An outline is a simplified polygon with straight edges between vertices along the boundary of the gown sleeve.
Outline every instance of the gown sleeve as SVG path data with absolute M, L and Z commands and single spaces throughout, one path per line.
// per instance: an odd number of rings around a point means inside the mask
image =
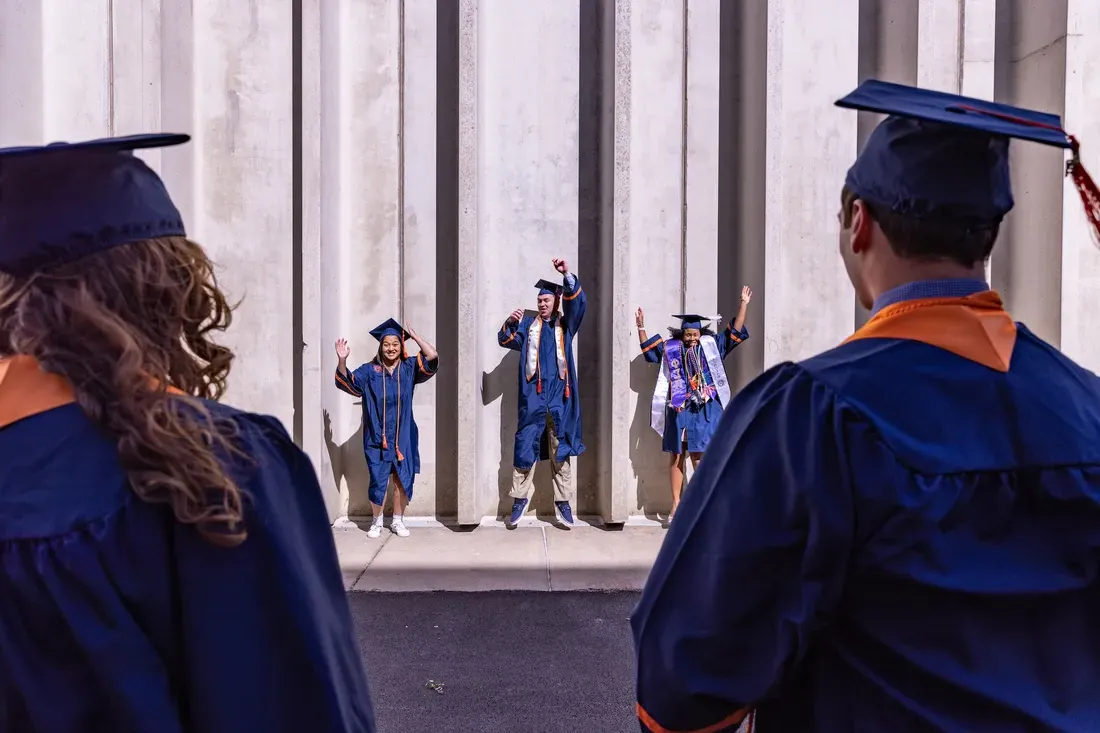
M 732 321 L 716 337 L 720 353 L 723 359 L 729 355 L 735 348 L 749 338 L 749 332 L 746 325 L 739 330 L 734 330 Z
M 424 359 L 421 353 L 407 358 L 407 361 L 413 369 L 415 384 L 421 384 L 428 381 L 435 376 L 438 370 L 438 357 L 431 359 Z
M 642 731 L 735 731 L 750 707 L 774 695 L 800 662 L 817 628 L 838 603 L 854 531 L 851 490 L 841 415 L 830 390 L 799 367 L 789 363 L 773 368 L 745 388 L 728 408 L 671 526 L 631 621 L 637 657 L 637 711 Z
M 500 346 L 507 349 L 517 351 L 522 351 L 526 336 L 526 331 L 523 326 L 527 319 L 523 317 L 519 322 L 513 323 L 509 321 L 505 322 L 498 333 L 498 342 Z
M 659 334 L 655 334 L 639 344 L 643 355 L 647 362 L 659 364 L 664 355 L 664 340 Z
M 250 481 L 240 483 L 248 495 L 246 517 L 248 537 L 239 547 L 225 550 L 202 539 L 191 527 L 175 526 L 175 549 L 181 635 L 186 644 L 180 684 L 186 692 L 190 730 L 217 733 L 248 731 L 317 731 L 368 733 L 375 730 L 366 680 L 321 489 L 309 459 L 293 443 L 280 422 L 271 417 L 243 414 L 237 417 L 252 461 Z
M 363 395 L 363 383 L 361 379 L 357 374 L 358 370 L 353 371 L 349 370 L 345 374 L 341 374 L 338 367 L 335 371 L 335 383 L 337 388 L 342 391 L 353 396 L 360 397 Z
M 565 324 L 568 331 L 574 335 L 578 332 L 585 316 L 587 304 L 587 297 L 576 275 L 570 273 L 563 278 L 564 291 L 562 298 L 562 305 Z

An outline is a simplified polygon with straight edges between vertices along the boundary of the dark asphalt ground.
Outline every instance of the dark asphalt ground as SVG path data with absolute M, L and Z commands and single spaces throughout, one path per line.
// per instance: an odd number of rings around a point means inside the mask
M 379 593 L 351 592 L 349 596 L 381 733 L 635 733 L 639 730 L 633 714 L 633 653 L 627 617 L 637 601 L 638 593 L 494 592 L 472 593 Z M 444 684 L 442 695 L 426 687 L 429 679 Z

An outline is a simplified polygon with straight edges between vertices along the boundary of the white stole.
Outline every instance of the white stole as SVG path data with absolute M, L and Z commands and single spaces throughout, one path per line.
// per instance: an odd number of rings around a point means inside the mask
M 702 335 L 700 342 L 710 375 L 714 382 L 720 404 L 723 408 L 728 405 L 730 397 L 730 389 L 717 343 L 713 336 Z M 651 425 L 656 432 L 664 436 L 666 410 L 669 398 L 669 376 L 667 358 L 662 356 L 660 369 L 651 404 Z
M 541 318 L 535 318 L 529 326 L 527 336 L 527 357 L 525 367 L 526 378 L 529 383 L 538 372 L 539 356 L 539 351 L 543 322 Z M 558 318 L 553 328 L 559 379 L 566 380 L 567 368 L 565 353 L 564 333 L 561 324 L 561 318 Z

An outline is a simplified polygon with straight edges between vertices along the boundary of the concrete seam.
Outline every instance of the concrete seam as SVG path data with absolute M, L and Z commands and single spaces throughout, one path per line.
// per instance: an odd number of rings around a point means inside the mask
M 349 591 L 353 590 L 366 573 L 369 568 L 377 558 L 380 553 L 392 535 L 388 534 L 380 538 L 381 542 L 381 546 L 378 551 L 372 556 L 363 569 L 357 576 L 352 584 L 348 588 Z
M 959 0 L 958 7 L 958 22 L 957 35 L 958 41 L 956 46 L 957 54 L 957 86 L 956 93 L 961 94 L 964 88 L 965 52 L 965 46 L 966 0 Z
M 548 591 L 553 591 L 552 574 L 548 544 L 546 533 L 546 527 L 541 528 L 546 567 L 548 587 Z
M 406 136 L 405 132 L 406 78 L 406 57 L 405 20 L 406 4 L 405 0 L 401 0 L 398 7 L 398 59 L 397 63 L 398 79 L 398 125 L 397 130 L 398 138 L 397 215 L 397 234 L 399 277 L 398 288 L 399 292 L 398 303 L 399 316 L 403 325 L 405 318 L 405 208 Z
M 108 66 L 107 70 L 108 80 L 108 123 L 109 135 L 115 136 L 115 58 L 114 27 L 115 23 L 114 8 L 114 0 L 108 0 L 108 25 L 107 56 Z
M 689 137 L 688 130 L 688 89 L 689 77 L 688 64 L 689 53 L 688 49 L 689 37 L 689 0 L 683 0 L 682 15 L 683 28 L 682 41 L 682 79 L 681 100 L 682 106 L 681 175 L 680 189 L 681 201 L 681 286 L 680 291 L 681 313 L 687 308 L 686 297 L 688 274 L 687 211 L 688 207 L 687 176 L 688 144 Z

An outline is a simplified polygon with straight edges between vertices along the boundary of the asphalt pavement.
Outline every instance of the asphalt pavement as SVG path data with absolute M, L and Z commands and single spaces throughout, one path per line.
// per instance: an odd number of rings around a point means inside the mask
M 578 733 L 637 733 L 639 728 L 634 716 L 633 655 L 628 620 L 639 594 L 635 592 L 503 592 L 468 592 L 390 593 L 353 592 L 349 594 L 380 733 Z

